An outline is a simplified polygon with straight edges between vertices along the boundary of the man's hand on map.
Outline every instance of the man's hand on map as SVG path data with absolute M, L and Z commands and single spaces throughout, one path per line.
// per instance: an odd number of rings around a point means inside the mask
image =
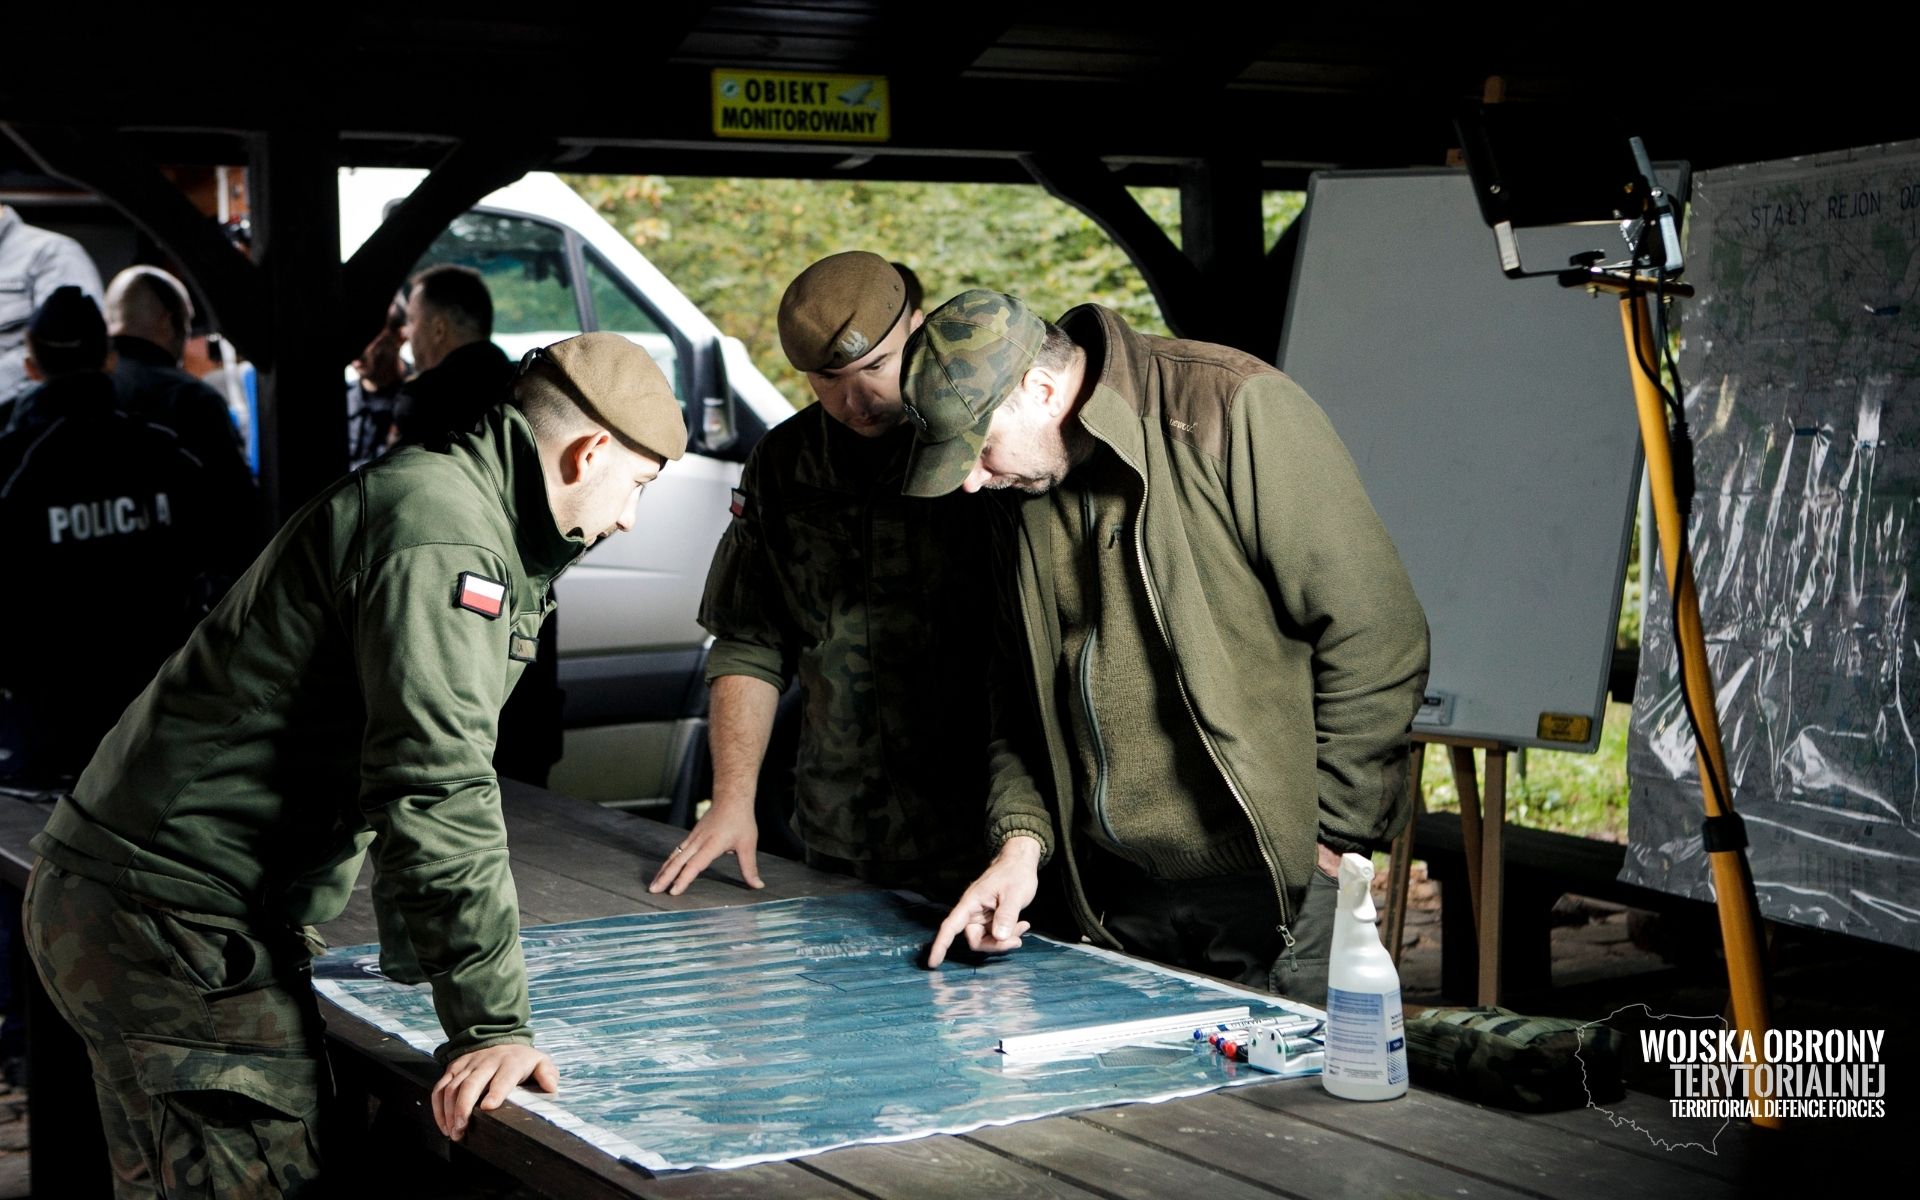
M 499 1108 L 515 1087 L 529 1080 L 540 1092 L 557 1093 L 559 1078 L 554 1062 L 546 1053 L 524 1044 L 499 1044 L 464 1054 L 449 1062 L 431 1094 L 434 1118 L 441 1132 L 453 1141 L 462 1139 L 475 1107 L 489 1111 Z
M 1018 948 L 1031 923 L 1020 919 L 1021 911 L 1033 901 L 1038 889 L 1038 870 L 1043 847 L 1037 838 L 1017 834 L 1007 839 L 986 871 L 968 887 L 940 927 L 927 956 L 926 967 L 933 968 L 940 966 L 955 938 L 964 933 L 967 945 L 977 953 L 999 953 Z

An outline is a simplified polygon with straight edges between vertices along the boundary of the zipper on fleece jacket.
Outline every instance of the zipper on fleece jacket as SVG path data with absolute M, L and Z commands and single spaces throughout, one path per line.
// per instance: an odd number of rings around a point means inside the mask
M 1108 778 L 1108 759 L 1094 706 L 1090 670 L 1098 636 L 1098 617 L 1089 622 L 1088 636 L 1081 649 L 1078 668 L 1080 697 L 1095 755 L 1095 777 L 1089 802 L 1095 817 L 1109 842 L 1114 845 L 1122 845 L 1110 821 L 1105 806 Z M 1083 535 L 1098 555 L 1090 491 L 1081 489 Z
M 1133 521 L 1136 561 L 1156 627 L 1169 653 L 1178 690 L 1186 710 L 1211 761 L 1256 834 L 1255 842 L 1274 884 L 1280 920 L 1277 930 L 1282 936 L 1289 964 L 1297 963 L 1294 953 L 1295 939 L 1290 930 L 1291 914 L 1282 874 L 1259 831 L 1249 804 L 1226 767 L 1212 739 L 1198 718 L 1147 567 L 1143 534 L 1149 487 L 1145 474 L 1109 441 L 1090 429 L 1089 433 L 1107 446 L 1140 477 L 1142 492 L 1140 507 Z

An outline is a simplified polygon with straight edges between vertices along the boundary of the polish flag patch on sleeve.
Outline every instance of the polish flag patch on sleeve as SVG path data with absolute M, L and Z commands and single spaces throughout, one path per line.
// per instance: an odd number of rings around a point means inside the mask
M 490 619 L 498 618 L 503 612 L 506 587 L 505 583 L 471 572 L 462 572 L 458 578 L 456 596 L 457 606 L 480 614 Z
M 730 512 L 732 516 L 738 518 L 744 516 L 747 502 L 747 496 L 745 492 L 739 489 L 731 489 Z

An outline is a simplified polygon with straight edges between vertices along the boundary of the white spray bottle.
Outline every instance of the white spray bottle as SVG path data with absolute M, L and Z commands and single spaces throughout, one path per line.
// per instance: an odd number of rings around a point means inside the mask
M 1375 872 L 1370 859 L 1349 852 L 1342 856 L 1338 874 L 1339 904 L 1332 939 L 1323 1085 L 1332 1095 L 1353 1100 L 1384 1100 L 1404 1095 L 1408 1088 L 1408 1072 L 1399 978 L 1391 957 L 1379 940 L 1370 887 Z

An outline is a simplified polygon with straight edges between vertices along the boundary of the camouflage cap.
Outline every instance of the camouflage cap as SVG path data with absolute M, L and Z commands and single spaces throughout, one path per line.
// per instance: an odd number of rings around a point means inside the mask
M 806 268 L 785 290 L 778 313 L 778 329 L 783 349 L 794 368 L 804 371 L 835 370 L 866 356 L 892 329 L 907 309 L 906 282 L 886 258 L 862 250 L 831 255 Z
M 932 312 L 908 341 L 901 384 L 906 416 L 917 429 L 903 492 L 909 496 L 932 497 L 946 494 L 961 486 L 978 462 L 994 410 L 1020 384 L 1046 339 L 1046 323 L 1017 297 L 975 288 L 952 298 Z
M 524 365 L 520 388 L 548 383 L 559 387 L 603 427 L 634 447 L 668 460 L 681 459 L 688 440 L 685 417 L 668 381 L 648 351 L 619 333 L 597 332 L 577 336 L 531 352 Z

